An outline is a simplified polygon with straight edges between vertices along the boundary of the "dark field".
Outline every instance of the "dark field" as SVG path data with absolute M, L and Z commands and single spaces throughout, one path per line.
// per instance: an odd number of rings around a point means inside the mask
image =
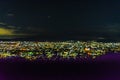
M 98 57 L 94 60 L 87 59 L 85 60 L 80 60 L 62 61 L 28 61 L 20 58 L 12 59 L 1 60 L 0 63 L 0 80 L 118 80 L 120 79 L 119 74 L 120 76 L 120 54 L 118 53 L 108 53 L 108 54 Z

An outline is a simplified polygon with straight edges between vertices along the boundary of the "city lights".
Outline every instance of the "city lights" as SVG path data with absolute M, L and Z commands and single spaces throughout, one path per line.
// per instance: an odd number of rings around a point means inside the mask
M 35 60 L 40 58 L 43 59 L 49 59 L 49 60 L 61 58 L 59 59 L 67 59 L 69 60 L 71 58 L 75 59 L 78 58 L 82 58 L 80 57 L 84 58 L 89 57 L 92 59 L 94 59 L 99 56 L 106 54 L 108 52 L 113 52 L 115 53 L 120 52 L 120 43 L 113 43 L 97 42 L 93 41 L 85 42 L 80 41 L 74 42 L 75 41 L 71 42 L 67 42 L 69 41 L 63 42 L 44 42 L 28 41 L 1 41 L 0 44 L 0 58 L 6 58 L 11 57 L 12 59 L 13 55 L 15 57 L 19 57 L 29 60 Z

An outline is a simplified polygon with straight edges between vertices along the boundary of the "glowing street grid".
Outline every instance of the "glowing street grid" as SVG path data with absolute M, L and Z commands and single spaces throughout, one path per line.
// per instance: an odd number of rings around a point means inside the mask
M 78 41 L 74 42 L 76 41 L 57 42 L 46 42 L 30 41 L 0 41 L 0 59 L 3 59 L 15 57 L 19 57 L 29 60 L 44 59 L 48 59 L 48 60 L 60 58 L 61 59 L 69 59 L 67 60 L 72 59 L 81 58 L 85 58 L 89 57 L 93 59 L 101 55 L 103 55 L 107 53 L 108 52 L 113 52 L 115 53 L 120 52 L 120 43 L 113 43 L 111 42 L 107 43 L 103 42 L 89 41 L 88 42 Z

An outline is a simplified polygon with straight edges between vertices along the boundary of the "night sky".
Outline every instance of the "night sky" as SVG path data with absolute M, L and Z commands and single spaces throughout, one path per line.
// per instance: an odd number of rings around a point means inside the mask
M 110 0 L 112 1 L 104 0 L 83 0 L 76 1 L 72 0 L 66 1 L 61 1 L 39 0 L 31 0 L 27 1 L 23 0 L 0 0 L 0 38 L 25 38 L 29 39 L 48 40 L 114 40 L 112 41 L 120 40 L 119 35 L 120 37 L 120 4 L 119 6 L 120 1 L 118 0 Z

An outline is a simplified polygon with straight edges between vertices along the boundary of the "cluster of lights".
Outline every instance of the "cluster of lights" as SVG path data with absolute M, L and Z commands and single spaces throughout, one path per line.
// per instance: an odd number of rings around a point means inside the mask
M 12 41 L 14 42 L 6 41 L 8 42 L 4 41 L 1 41 L 0 44 L 1 45 L 0 48 L 0 58 L 16 57 L 20 56 L 18 57 L 24 58 L 29 60 L 44 59 L 49 59 L 49 60 L 58 58 L 67 59 L 74 58 L 72 59 L 80 58 L 84 58 L 88 57 L 95 58 L 98 56 L 103 55 L 107 52 L 111 51 L 115 52 L 119 52 L 120 50 L 120 43 L 107 43 L 91 41 L 92 42 L 79 42 L 81 41 L 73 42 L 36 42 L 22 41 L 24 42 L 20 41 Z

